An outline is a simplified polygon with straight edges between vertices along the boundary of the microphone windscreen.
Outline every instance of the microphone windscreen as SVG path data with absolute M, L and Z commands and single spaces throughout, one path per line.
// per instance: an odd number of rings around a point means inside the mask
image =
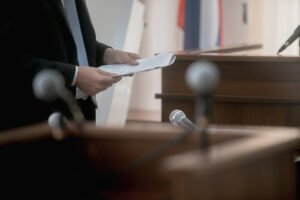
M 63 77 L 58 71 L 51 69 L 45 69 L 36 74 L 33 80 L 33 90 L 34 94 L 38 99 L 46 101 L 52 101 L 58 98 L 58 94 L 60 90 L 64 87 L 65 81 Z
M 172 111 L 169 116 L 169 119 L 172 124 L 177 126 L 178 125 L 180 124 L 180 121 L 183 120 L 181 119 L 185 117 L 185 115 L 183 111 L 176 109 Z
M 58 112 L 53 112 L 48 118 L 48 124 L 51 128 L 53 137 L 57 140 L 62 140 L 64 137 L 65 136 L 64 131 L 68 125 L 68 121 L 66 117 L 62 114 Z
M 63 123 L 61 123 L 65 121 L 63 120 L 66 120 L 62 114 L 58 112 L 55 112 L 51 114 L 48 118 L 48 125 L 53 128 L 57 129 L 59 128 L 63 128 L 61 127 Z
M 204 94 L 211 93 L 216 87 L 218 83 L 219 77 L 219 73 L 217 67 L 212 62 L 206 61 L 199 61 L 192 63 L 187 70 L 185 77 L 187 84 L 195 93 L 200 94 Z

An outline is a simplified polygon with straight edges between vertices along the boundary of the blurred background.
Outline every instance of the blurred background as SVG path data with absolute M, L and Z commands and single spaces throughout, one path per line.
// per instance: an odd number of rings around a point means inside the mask
M 96 32 L 98 41 L 105 43 L 115 48 L 137 53 L 143 58 L 151 57 L 160 52 L 174 52 L 195 49 L 212 49 L 226 46 L 246 44 L 262 44 L 264 48 L 251 52 L 255 54 L 268 55 L 275 55 L 279 48 L 293 32 L 299 24 L 300 16 L 300 0 L 108 0 L 86 0 Z M 155 98 L 155 94 L 161 93 L 161 69 L 137 74 L 132 77 L 126 77 L 113 87 L 97 96 L 99 106 L 96 119 L 98 125 L 124 126 L 127 120 L 161 121 L 161 101 Z M 284 51 L 283 55 L 299 55 L 298 42 L 295 42 Z

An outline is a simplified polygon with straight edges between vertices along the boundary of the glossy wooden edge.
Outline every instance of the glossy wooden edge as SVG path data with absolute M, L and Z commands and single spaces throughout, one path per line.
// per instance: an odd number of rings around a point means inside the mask
M 222 47 L 218 47 L 211 49 L 198 49 L 182 50 L 174 52 L 174 53 L 179 55 L 180 54 L 197 54 L 205 52 L 231 52 L 244 51 L 258 49 L 260 49 L 264 46 L 261 44 L 237 44 L 235 45 L 223 45 Z
M 170 123 L 159 123 L 159 126 L 153 126 L 153 124 L 158 124 L 156 123 L 143 124 L 139 123 L 133 123 L 125 128 L 115 127 L 105 127 L 95 126 L 94 122 L 86 122 L 82 127 L 81 132 L 77 125 L 71 122 L 70 125 L 63 130 L 64 137 L 73 136 L 73 137 L 96 138 L 132 138 L 141 139 L 169 137 L 182 132 L 184 130 L 180 128 L 172 126 Z M 9 144 L 50 138 L 54 138 L 53 133 L 49 126 L 46 122 L 44 123 L 36 124 L 18 128 L 2 131 L 0 133 L 0 146 Z
M 188 175 L 188 174 L 197 172 L 198 176 L 202 173 L 208 173 L 215 170 L 225 169 L 234 166 L 234 165 L 244 163 L 250 161 L 258 160 L 266 156 L 274 154 L 276 152 L 290 151 L 300 143 L 300 134 L 299 129 L 294 128 L 270 127 L 249 126 L 248 128 L 243 128 L 243 130 L 250 130 L 254 132 L 260 132 L 260 134 L 255 134 L 250 137 L 214 146 L 213 146 L 204 152 L 195 151 L 172 156 L 166 159 L 163 165 L 165 170 L 172 174 L 176 173 Z M 235 130 L 239 132 L 238 129 Z
M 190 52 L 191 54 L 208 53 L 225 53 L 241 51 L 246 51 L 253 50 L 262 49 L 263 45 L 261 44 L 242 44 L 240 45 L 225 45 L 219 48 L 203 50 L 195 50 Z
M 6 130 L 0 132 L 0 146 L 5 145 L 21 142 L 44 139 L 51 137 L 52 137 L 51 130 L 47 123 L 41 123 L 39 124 L 35 124 L 17 128 Z
M 289 63 L 294 62 L 299 63 L 300 61 L 300 57 L 298 56 L 293 56 L 283 55 L 285 56 L 277 55 L 254 55 L 252 54 L 250 55 L 246 53 L 245 54 L 235 55 L 223 53 L 203 53 L 199 54 L 176 54 L 176 60 L 174 64 L 172 65 L 176 65 L 179 61 L 189 61 L 202 60 L 206 60 L 218 62 L 260 62 L 275 63 L 279 62 L 280 63 Z
M 125 128 L 115 127 L 105 127 L 95 126 L 93 122 L 87 122 L 80 132 L 77 126 L 71 123 L 65 130 L 66 136 L 100 139 L 127 139 L 150 140 L 154 140 L 158 141 L 162 139 L 168 139 L 183 132 L 182 128 L 173 126 L 169 123 L 133 123 Z M 234 138 L 245 138 L 257 135 L 274 135 L 286 135 L 288 137 L 298 137 L 298 129 L 293 128 L 275 127 L 251 126 L 216 125 L 210 124 L 208 131 L 209 135 L 214 136 L 226 135 L 226 136 Z M 53 137 L 50 127 L 45 123 L 38 124 L 14 129 L 0 132 L 0 146 L 14 143 L 51 138 Z
M 221 95 L 217 95 L 215 96 L 214 97 L 214 101 L 217 102 L 225 102 L 232 103 L 230 102 L 249 103 L 263 103 L 270 104 L 268 103 L 289 104 L 300 104 L 300 99 L 287 98 L 267 97 L 246 96 L 239 96 Z M 165 100 L 178 100 L 191 101 L 195 101 L 195 95 L 189 94 L 173 94 L 169 93 L 171 94 L 155 94 L 155 98 Z

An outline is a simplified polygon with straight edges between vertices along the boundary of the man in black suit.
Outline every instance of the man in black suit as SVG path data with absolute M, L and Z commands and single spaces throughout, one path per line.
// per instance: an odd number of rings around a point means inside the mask
M 29 0 L 23 1 L 19 1 L 5 1 L 1 3 L 0 10 L 0 52 L 1 74 L 0 81 L 1 97 L 0 104 L 2 107 L 1 116 L 0 129 L 7 129 L 45 121 L 52 112 L 58 110 L 69 116 L 68 110 L 65 104 L 59 100 L 55 102 L 48 103 L 39 101 L 34 95 L 32 89 L 32 81 L 35 75 L 40 71 L 47 68 L 58 70 L 64 77 L 66 81 L 66 87 L 76 96 L 76 87 L 80 89 L 88 95 L 94 95 L 106 89 L 113 84 L 120 80 L 120 78 L 113 78 L 111 74 L 94 67 L 105 64 L 124 63 L 135 65 L 138 57 L 136 54 L 115 50 L 104 44 L 97 42 L 95 34 L 88 12 L 85 1 L 83 0 L 75 0 L 84 45 L 86 52 L 88 62 L 88 66 L 79 66 L 75 40 L 70 29 L 69 23 L 66 19 L 66 15 L 63 4 L 61 0 Z M 95 120 L 95 108 L 90 97 L 85 100 L 77 100 L 87 120 Z

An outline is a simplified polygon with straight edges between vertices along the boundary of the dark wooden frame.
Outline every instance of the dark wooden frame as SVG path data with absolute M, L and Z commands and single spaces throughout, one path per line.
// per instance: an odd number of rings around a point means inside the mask
M 180 109 L 184 111 L 189 118 L 193 119 L 194 115 L 194 102 L 195 96 L 185 83 L 184 75 L 189 65 L 194 62 L 200 60 L 207 60 L 215 63 L 219 70 L 221 77 L 217 88 L 215 94 L 212 116 L 212 123 L 219 124 L 261 125 L 288 126 L 300 126 L 300 58 L 296 56 L 266 56 L 244 55 L 216 54 L 201 54 L 197 55 L 191 54 L 184 54 L 178 53 L 177 59 L 173 65 L 162 70 L 162 94 L 156 94 L 156 98 L 162 99 L 162 121 L 167 121 L 171 111 L 175 109 Z

